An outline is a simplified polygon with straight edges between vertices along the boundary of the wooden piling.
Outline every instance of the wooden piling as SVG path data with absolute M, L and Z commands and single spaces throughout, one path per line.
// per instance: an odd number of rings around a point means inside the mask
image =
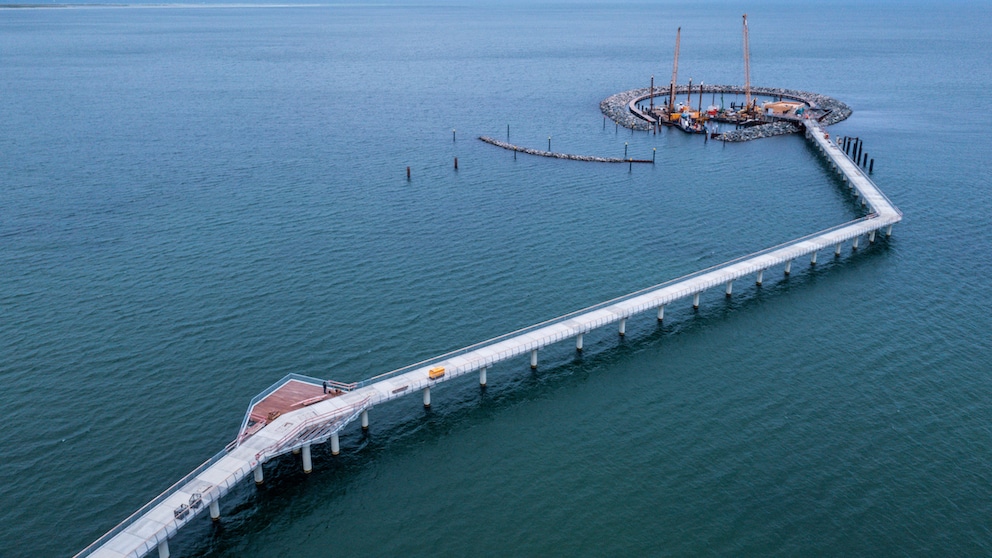
M 871 159 L 869 165 L 869 174 L 873 173 L 873 169 L 874 159 Z
M 406 176 L 408 181 L 410 181 L 411 177 L 411 170 L 409 166 L 407 166 L 406 169 Z
M 458 159 L 456 156 L 454 159 L 454 169 L 457 170 L 458 170 Z

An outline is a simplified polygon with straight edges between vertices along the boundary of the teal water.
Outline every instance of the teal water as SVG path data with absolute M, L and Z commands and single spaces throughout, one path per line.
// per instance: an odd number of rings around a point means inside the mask
M 0 521 L 4 556 L 59 556 L 77 552 L 232 440 L 250 398 L 290 371 L 346 381 L 361 379 L 743 255 L 858 216 L 861 211 L 799 136 L 729 146 L 667 131 L 656 136 L 605 127 L 597 103 L 614 92 L 668 81 L 675 27 L 682 26 L 680 82 L 740 83 L 740 8 L 724 3 L 512 3 L 402 3 L 363 5 L 107 7 L 0 10 L 0 372 L 4 420 L 0 435 Z M 704 294 L 700 311 L 671 307 L 661 327 L 650 314 L 631 320 L 623 342 L 612 329 L 588 335 L 580 358 L 568 342 L 543 351 L 537 373 L 523 360 L 491 369 L 484 393 L 469 378 L 437 388 L 428 414 L 415 396 L 373 410 L 369 437 L 350 426 L 337 459 L 321 446 L 310 476 L 289 456 L 267 465 L 265 488 L 243 485 L 224 500 L 219 527 L 202 518 L 170 543 L 175 556 L 370 555 L 982 555 L 991 553 L 990 304 L 989 96 L 992 7 L 980 2 L 805 5 L 764 0 L 748 7 L 754 84 L 830 94 L 852 106 L 854 115 L 829 131 L 862 138 L 875 163 L 874 180 L 906 215 L 891 239 L 836 259 L 824 252 L 816 269 L 770 270 L 761 289 L 738 282 L 729 301 L 717 290 Z M 517 144 L 581 154 L 646 157 L 657 147 L 658 165 L 633 167 L 520 157 L 474 140 L 478 135 L 506 136 Z

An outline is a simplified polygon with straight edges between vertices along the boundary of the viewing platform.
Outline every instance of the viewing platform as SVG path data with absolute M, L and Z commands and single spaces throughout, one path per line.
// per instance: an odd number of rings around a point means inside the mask
M 263 463 L 286 453 L 300 451 L 305 472 L 312 471 L 311 445 L 330 441 L 332 454 L 339 454 L 339 432 L 359 417 L 363 428 L 368 428 L 368 411 L 375 406 L 418 392 L 429 407 L 433 385 L 476 373 L 480 384 L 486 385 L 488 368 L 498 363 L 526 355 L 532 368 L 537 368 L 539 349 L 570 339 L 581 352 L 584 334 L 605 326 L 617 326 L 619 335 L 625 335 L 628 320 L 648 312 L 660 322 L 668 305 L 690 299 L 694 309 L 699 307 L 701 292 L 720 287 L 731 297 L 734 281 L 749 278 L 760 285 L 766 272 L 780 265 L 788 276 L 795 260 L 806 257 L 815 265 L 818 252 L 832 249 L 837 256 L 847 241 L 855 251 L 864 236 L 871 244 L 881 229 L 887 237 L 902 215 L 859 166 L 830 140 L 821 123 L 811 119 L 802 122 L 806 137 L 867 208 L 868 215 L 748 255 L 466 347 L 349 385 L 291 373 L 252 400 L 235 440 L 76 556 L 139 557 L 157 550 L 160 557 L 169 557 L 168 540 L 206 509 L 214 520 L 220 517 L 219 500 L 249 474 L 260 484 L 264 481 Z

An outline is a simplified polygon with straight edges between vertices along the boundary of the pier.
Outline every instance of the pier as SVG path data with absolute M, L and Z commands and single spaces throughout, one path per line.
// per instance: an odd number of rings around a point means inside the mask
M 794 263 L 807 258 L 813 266 L 820 251 L 839 254 L 846 243 L 856 250 L 862 238 L 874 243 L 878 234 L 891 235 L 892 226 L 903 218 L 900 212 L 851 158 L 828 135 L 820 122 L 810 119 L 800 122 L 806 138 L 867 209 L 868 215 L 693 273 L 355 383 L 343 383 L 290 374 L 252 399 L 234 441 L 79 553 L 77 557 L 141 557 L 157 551 L 160 558 L 169 558 L 169 538 L 206 511 L 215 520 L 220 518 L 219 500 L 250 475 L 258 485 L 264 482 L 264 463 L 286 453 L 301 452 L 304 472 L 312 470 L 311 446 L 330 441 L 332 454 L 339 453 L 339 432 L 353 421 L 360 420 L 363 428 L 368 428 L 370 409 L 404 396 L 423 396 L 423 404 L 430 407 L 432 386 L 466 376 L 475 377 L 480 385 L 486 385 L 488 368 L 498 363 L 525 357 L 532 368 L 537 368 L 541 349 L 557 343 L 573 343 L 577 352 L 583 349 L 583 335 L 599 328 L 612 327 L 622 336 L 630 319 L 663 320 L 666 306 L 690 303 L 698 309 L 701 293 L 718 288 L 731 297 L 735 281 L 753 281 L 760 285 L 766 274 L 776 269 L 788 276 Z
M 482 136 L 478 138 L 484 142 L 505 149 L 537 156 L 589 162 L 618 163 L 654 163 L 654 161 L 649 159 L 617 158 L 590 156 L 562 153 L 526 148 L 512 144 L 486 136 Z

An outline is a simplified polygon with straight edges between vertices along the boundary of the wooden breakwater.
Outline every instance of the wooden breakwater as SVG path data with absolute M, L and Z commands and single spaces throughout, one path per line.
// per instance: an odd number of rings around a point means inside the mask
M 487 136 L 480 136 L 480 140 L 495 146 L 514 151 L 537 156 L 562 159 L 591 162 L 616 163 L 654 163 L 653 160 L 626 158 L 612 158 L 562 153 L 526 148 L 495 139 Z

